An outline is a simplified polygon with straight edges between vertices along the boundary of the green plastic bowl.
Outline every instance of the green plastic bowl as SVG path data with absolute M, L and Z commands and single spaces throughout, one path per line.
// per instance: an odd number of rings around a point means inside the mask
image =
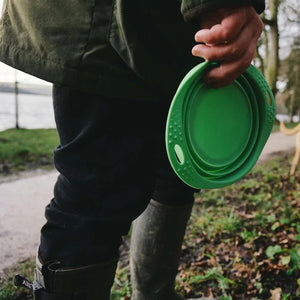
M 275 103 L 271 92 L 263 76 L 254 66 L 250 66 L 247 71 L 230 85 L 219 89 L 215 89 L 204 83 L 202 79 L 204 75 L 209 69 L 218 66 L 213 62 L 204 62 L 192 69 L 181 82 L 170 106 L 166 127 L 166 146 L 169 160 L 176 174 L 187 184 L 195 188 L 215 188 L 225 186 L 237 181 L 246 175 L 252 168 L 256 162 L 271 132 L 275 117 Z
M 251 130 L 251 134 L 249 137 L 248 144 L 242 142 L 244 141 L 240 140 L 239 141 L 241 144 L 241 149 L 236 149 L 239 150 L 244 149 L 239 156 L 234 157 L 233 162 L 223 167 L 214 167 L 207 164 L 201 163 L 201 160 L 196 161 L 195 166 L 198 167 L 200 172 L 207 175 L 211 175 L 217 177 L 223 176 L 231 173 L 237 169 L 240 168 L 252 151 L 256 142 L 258 134 L 259 128 L 259 121 L 258 117 L 259 113 L 258 106 L 254 92 L 252 88 L 242 74 L 237 80 L 236 83 L 239 83 L 236 88 L 243 90 L 248 90 L 247 100 L 245 95 L 243 95 L 245 101 L 249 101 L 251 106 L 252 112 L 252 128 L 250 125 L 249 127 Z M 236 148 L 240 147 L 236 144 Z M 247 132 L 247 127 L 245 131 Z

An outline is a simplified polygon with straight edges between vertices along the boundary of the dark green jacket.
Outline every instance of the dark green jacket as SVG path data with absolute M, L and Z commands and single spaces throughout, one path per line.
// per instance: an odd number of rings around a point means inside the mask
M 219 8 L 250 3 L 255 7 L 258 13 L 262 12 L 264 8 L 264 0 L 163 0 L 159 1 L 147 0 L 5 0 L 0 26 L 0 60 L 9 65 L 48 81 L 62 85 L 68 85 L 86 91 L 95 92 L 113 97 L 144 99 L 153 98 L 167 98 L 168 102 L 173 95 L 179 82 L 190 68 L 201 61 L 191 55 L 191 49 L 194 44 L 194 34 L 199 29 L 197 22 L 205 12 Z

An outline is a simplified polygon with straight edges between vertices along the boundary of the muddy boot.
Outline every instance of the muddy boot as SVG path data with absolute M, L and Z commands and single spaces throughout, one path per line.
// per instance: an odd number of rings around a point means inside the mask
M 32 283 L 26 279 L 18 275 L 15 278 L 16 285 L 20 285 L 31 289 L 33 293 L 33 299 L 36 300 L 110 300 L 110 292 L 114 279 L 117 263 L 117 259 L 98 264 L 75 268 L 62 268 L 58 262 L 53 262 L 42 265 L 40 261 L 37 259 L 35 274 L 35 281 Z
M 187 222 L 190 216 L 192 205 L 176 207 L 165 205 L 153 200 L 152 199 L 147 208 L 134 222 L 130 248 L 131 256 L 130 264 L 133 289 L 133 293 L 132 300 L 181 300 L 184 299 L 174 291 L 175 278 L 177 273 L 182 244 Z

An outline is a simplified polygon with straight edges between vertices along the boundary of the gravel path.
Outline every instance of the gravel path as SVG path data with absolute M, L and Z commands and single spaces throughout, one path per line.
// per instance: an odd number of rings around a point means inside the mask
M 57 171 L 43 172 L 36 171 L 23 174 L 17 177 L 15 176 L 8 177 L 0 182 L 0 272 L 16 263 L 34 255 L 39 242 L 39 232 L 41 227 L 45 221 L 44 216 L 44 210 L 49 201 L 53 196 L 53 186 L 57 177 Z M 266 160 L 281 153 L 294 151 L 295 145 L 295 136 L 285 136 L 279 132 L 271 135 L 259 160 L 261 162 Z
M 258 161 L 258 162 L 262 162 L 267 160 L 271 158 L 272 157 L 277 156 L 283 153 L 293 153 L 295 152 L 296 140 L 295 136 L 288 136 L 284 135 L 280 132 L 276 132 L 271 134 Z
M 34 256 L 39 242 L 39 232 L 40 228 L 45 221 L 44 216 L 44 210 L 49 201 L 52 197 L 53 193 L 53 186 L 57 176 L 57 171 L 53 171 L 38 175 L 34 171 L 31 175 L 27 173 L 25 178 L 18 179 L 14 181 L 6 182 L 0 184 L 0 274 L 3 269 L 12 265 L 17 262 L 32 256 Z

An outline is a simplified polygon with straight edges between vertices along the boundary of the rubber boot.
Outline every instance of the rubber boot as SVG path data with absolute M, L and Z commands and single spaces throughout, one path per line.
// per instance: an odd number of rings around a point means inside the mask
M 56 262 L 51 262 L 43 265 L 37 258 L 35 273 L 35 280 L 33 284 L 36 288 L 33 288 L 34 300 L 110 300 L 110 292 L 114 279 L 118 259 L 114 259 L 103 263 L 75 268 L 64 268 L 60 266 L 60 263 Z
M 174 288 L 181 251 L 181 248 L 187 223 L 191 213 L 192 205 L 174 207 L 162 204 L 152 199 L 145 211 L 134 221 L 130 248 L 131 256 L 130 260 L 131 276 L 133 291 L 132 300 L 184 300 L 184 298 L 175 292 Z M 192 300 L 217 300 L 213 298 L 200 297 Z
M 164 205 L 152 199 L 145 211 L 134 221 L 130 249 L 131 256 L 130 263 L 133 292 L 132 300 L 182 300 L 183 298 L 174 291 L 175 278 L 177 273 L 182 244 L 185 232 L 187 222 L 190 216 L 192 205 L 176 207 Z

